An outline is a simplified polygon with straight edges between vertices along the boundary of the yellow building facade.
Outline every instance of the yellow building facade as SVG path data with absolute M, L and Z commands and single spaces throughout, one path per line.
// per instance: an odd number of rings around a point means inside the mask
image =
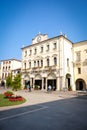
M 83 41 L 75 44 L 73 44 L 73 48 L 74 60 L 74 78 L 75 82 L 76 90 L 83 90 L 87 89 L 87 41 Z

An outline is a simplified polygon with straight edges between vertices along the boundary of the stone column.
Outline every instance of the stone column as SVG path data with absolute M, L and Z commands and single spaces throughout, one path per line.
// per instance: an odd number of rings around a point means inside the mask
M 25 86 L 23 77 L 21 81 L 22 86 L 22 90 Z
M 33 89 L 35 85 L 35 78 L 33 78 Z
M 32 78 L 30 78 L 30 86 L 32 86 Z
M 55 89 L 59 91 L 60 89 L 60 78 L 58 76 L 56 79 L 56 86 L 57 88 Z
M 42 76 L 42 91 L 44 88 L 44 78 Z
M 45 87 L 46 85 L 46 89 L 47 91 L 47 86 L 48 88 L 47 83 L 47 76 L 46 78 L 46 83 Z

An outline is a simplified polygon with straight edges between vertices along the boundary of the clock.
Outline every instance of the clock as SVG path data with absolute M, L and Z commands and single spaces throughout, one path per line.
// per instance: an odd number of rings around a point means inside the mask
M 37 42 L 40 42 L 41 41 L 41 37 L 40 34 L 37 38 Z

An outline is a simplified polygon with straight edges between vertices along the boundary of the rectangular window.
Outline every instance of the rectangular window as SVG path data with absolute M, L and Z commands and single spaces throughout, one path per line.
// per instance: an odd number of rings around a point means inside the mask
M 27 55 L 27 51 L 25 51 L 25 58 Z
M 38 53 L 37 52 L 37 49 L 35 47 L 35 53 L 34 54 Z
M 39 68 L 39 61 L 37 61 L 37 64 Z
M 43 47 L 41 47 L 41 54 L 43 51 Z
M 78 68 L 78 74 L 81 74 L 81 68 Z
M 85 59 L 87 59 L 87 49 L 85 49 Z
M 43 67 L 43 60 L 41 60 L 41 67 Z
M 7 65 L 6 67 L 6 72 L 7 70 Z
M 4 77 L 4 72 L 2 75 L 2 80 Z
M 7 78 L 7 73 L 5 73 L 5 78 Z
M 49 59 L 47 59 L 47 66 L 49 66 Z
M 29 68 L 31 68 L 31 62 L 29 62 Z
M 26 63 L 24 63 L 24 69 L 26 69 Z
M 81 59 L 81 53 L 80 52 L 76 52 L 76 61 L 80 61 Z
M 8 69 L 10 70 L 10 65 Z
M 57 65 L 57 59 L 58 58 L 54 57 L 54 65 Z
M 67 67 L 69 67 L 69 58 L 67 58 Z
M 32 54 L 32 50 L 30 50 L 30 56 Z
M 57 44 L 55 42 L 54 44 L 54 49 L 58 48 L 57 47 Z
M 49 45 L 47 45 L 47 51 L 49 51 Z
M 36 61 L 34 61 L 34 67 L 36 67 Z
M 3 66 L 3 72 L 5 68 Z

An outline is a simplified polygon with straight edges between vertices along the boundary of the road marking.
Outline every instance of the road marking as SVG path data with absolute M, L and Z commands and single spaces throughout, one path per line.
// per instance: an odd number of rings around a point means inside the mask
M 9 119 L 21 116 L 27 114 L 31 113 L 42 110 L 49 108 L 46 106 L 45 106 L 37 105 L 43 108 L 40 108 L 29 111 L 25 112 L 14 115 L 2 118 L 0 120 L 1 121 L 8 119 Z

